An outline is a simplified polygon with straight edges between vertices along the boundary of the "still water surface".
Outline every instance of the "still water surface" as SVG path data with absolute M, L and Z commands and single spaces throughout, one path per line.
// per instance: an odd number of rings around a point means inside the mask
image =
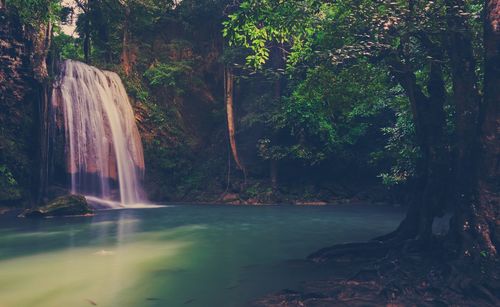
M 311 252 L 331 244 L 368 239 L 394 229 L 403 216 L 402 211 L 391 207 L 354 205 L 318 207 L 276 206 L 223 206 L 180 205 L 154 209 L 117 210 L 103 211 L 92 217 L 59 218 L 36 220 L 0 217 L 0 307 L 47 306 L 162 306 L 229 307 L 248 306 L 252 300 L 284 288 L 297 288 L 303 280 L 319 278 L 335 273 L 302 261 Z

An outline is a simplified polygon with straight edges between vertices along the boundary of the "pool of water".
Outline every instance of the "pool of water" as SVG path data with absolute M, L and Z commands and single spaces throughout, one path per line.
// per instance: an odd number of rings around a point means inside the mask
M 403 217 L 403 211 L 391 207 L 355 205 L 318 207 L 276 206 L 237 206 L 179 205 L 153 209 L 118 210 L 101 211 L 92 217 L 59 218 L 36 220 L 0 216 L 0 307 L 47 306 L 163 306 L 230 307 L 247 306 L 256 298 L 286 288 L 297 288 L 303 280 L 321 278 L 326 274 L 336 274 L 302 260 L 309 254 L 320 248 L 337 243 L 365 240 L 394 229 Z

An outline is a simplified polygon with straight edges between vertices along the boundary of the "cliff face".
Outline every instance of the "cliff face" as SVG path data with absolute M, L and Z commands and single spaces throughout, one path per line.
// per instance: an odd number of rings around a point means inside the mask
M 46 59 L 49 45 L 50 29 L 46 27 L 42 27 L 38 30 L 29 29 L 23 25 L 15 12 L 0 6 L 0 145 L 0 205 L 15 205 L 35 203 L 39 193 L 40 181 L 39 170 L 41 161 L 40 154 L 40 139 L 44 130 L 40 124 L 42 119 L 44 106 L 46 105 L 48 88 L 43 84 L 48 77 Z

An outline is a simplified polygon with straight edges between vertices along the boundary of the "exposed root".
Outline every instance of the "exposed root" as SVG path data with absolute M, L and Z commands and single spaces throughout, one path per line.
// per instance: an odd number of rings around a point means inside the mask
M 308 256 L 308 259 L 317 262 L 325 262 L 330 260 L 341 261 L 345 258 L 351 260 L 354 258 L 365 258 L 371 259 L 384 257 L 387 253 L 389 249 L 389 246 L 383 243 L 374 241 L 373 242 L 359 243 L 353 243 L 341 244 L 326 248 L 324 248 Z
M 376 242 L 338 245 L 320 250 L 308 258 L 323 265 L 344 267 L 349 264 L 355 273 L 346 277 L 333 276 L 327 280 L 305 282 L 300 291 L 286 290 L 267 296 L 256 302 L 255 306 L 410 306 L 500 306 L 500 274 L 498 265 L 489 266 L 489 271 L 479 271 L 474 275 L 466 274 L 462 268 L 463 263 L 450 261 L 444 249 L 438 247 L 442 242 L 436 241 L 433 247 L 426 252 L 421 252 L 420 242 L 416 240 L 408 240 L 397 244 Z

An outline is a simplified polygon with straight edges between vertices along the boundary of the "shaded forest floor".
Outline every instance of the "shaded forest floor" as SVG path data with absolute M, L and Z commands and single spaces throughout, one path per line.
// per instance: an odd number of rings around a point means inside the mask
M 342 257 L 320 257 L 317 252 L 312 260 L 323 262 L 317 265 L 324 265 L 342 270 L 349 266 L 352 272 L 349 277 L 333 276 L 326 280 L 305 281 L 298 290 L 285 289 L 278 293 L 271 294 L 254 302 L 255 306 L 281 307 L 310 306 L 488 306 L 500 306 L 500 267 L 497 259 L 494 263 L 486 262 L 478 266 L 464 266 L 463 262 L 453 262 L 447 261 L 447 255 L 440 246 L 434 246 L 428 253 L 405 251 L 392 251 L 383 257 L 367 253 L 356 256 Z
M 192 189 L 181 193 L 177 190 L 166 195 L 162 198 L 155 199 L 156 192 L 151 193 L 153 201 L 164 202 L 162 201 L 189 203 L 218 203 L 236 205 L 290 204 L 303 205 L 353 204 L 384 204 L 403 205 L 407 201 L 402 190 L 397 191 L 379 183 L 337 182 L 323 182 L 315 185 L 309 182 L 284 183 L 273 188 L 268 180 L 262 180 L 250 179 L 245 184 L 242 180 L 234 181 L 229 185 L 213 184 L 207 183 L 204 189 Z
M 274 188 L 265 180 L 250 180 L 245 184 L 241 181 L 234 181 L 226 188 L 220 185 L 207 184 L 205 189 L 193 189 L 181 193 L 177 189 L 157 198 L 155 193 L 146 193 L 151 203 L 200 204 L 251 205 L 288 205 L 311 206 L 344 205 L 391 205 L 395 207 L 404 207 L 407 201 L 404 190 L 395 191 L 388 187 L 381 184 L 346 182 L 348 183 L 328 182 L 317 185 L 300 183 L 294 184 L 287 183 Z M 7 203 L 0 203 L 0 214 L 12 211 L 17 211 L 30 206 L 29 200 L 22 199 Z M 48 193 L 47 202 L 70 193 L 68 189 L 61 186 L 51 186 Z

